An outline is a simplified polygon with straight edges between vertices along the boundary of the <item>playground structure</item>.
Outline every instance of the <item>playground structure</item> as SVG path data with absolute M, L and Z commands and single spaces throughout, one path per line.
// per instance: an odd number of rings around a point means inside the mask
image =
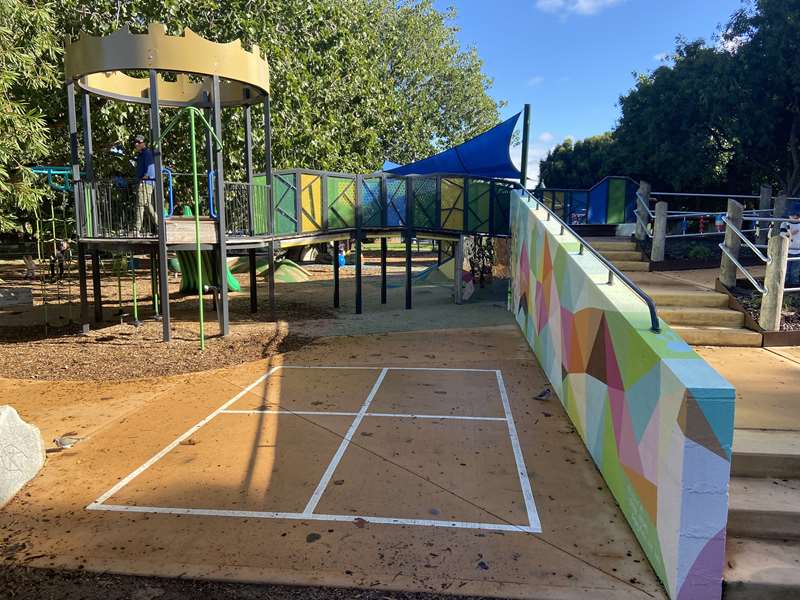
M 183 37 L 168 36 L 163 25 L 151 24 L 146 34 L 132 35 L 126 28 L 101 39 L 84 35 L 66 47 L 66 72 L 80 283 L 81 323 L 85 332 L 90 325 L 86 254 L 92 255 L 94 321 L 101 322 L 100 253 L 117 251 L 149 255 L 157 270 L 159 304 L 165 342 L 170 340 L 170 312 L 167 273 L 169 252 L 180 252 L 188 266 L 188 252 L 194 253 L 193 276 L 184 291 L 213 292 L 218 298 L 218 317 L 223 337 L 229 333 L 228 292 L 232 282 L 227 270 L 228 255 L 246 253 L 249 259 L 251 311 L 257 311 L 257 255 L 266 253 L 269 305 L 274 312 L 275 254 L 279 249 L 310 244 L 333 242 L 335 257 L 341 240 L 355 240 L 356 312 L 361 313 L 361 243 L 368 238 L 381 238 L 382 303 L 386 298 L 386 237 L 402 235 L 406 246 L 406 308 L 411 308 L 411 242 L 417 236 L 454 243 L 458 249 L 463 235 L 509 237 L 509 203 L 515 184 L 502 179 L 443 173 L 401 176 L 384 173 L 362 175 L 295 169 L 272 172 L 268 67 L 256 48 L 247 53 L 238 42 L 218 44 L 203 39 L 187 29 Z M 122 202 L 119 182 L 94 178 L 90 105 L 90 95 L 149 105 L 151 138 L 157 172 L 150 207 L 143 210 L 140 197 Z M 188 115 L 192 123 L 193 201 L 192 216 L 175 215 L 171 170 L 165 168 L 161 142 L 180 117 L 180 111 L 161 132 L 161 107 L 177 108 Z M 224 176 L 221 114 L 224 107 L 244 109 L 246 182 L 227 181 Z M 265 162 L 261 174 L 253 166 L 251 108 L 256 102 L 264 104 Z M 206 130 L 208 196 L 205 203 L 199 202 L 199 176 L 194 124 L 197 120 Z M 84 165 L 80 164 L 75 88 L 82 89 L 81 106 Z M 334 261 L 334 307 L 339 305 L 339 265 Z M 149 70 L 149 80 L 133 78 L 125 70 Z M 157 224 L 147 224 L 141 212 L 157 215 Z M 178 73 L 176 82 L 165 80 L 164 72 Z M 203 81 L 189 81 L 189 74 Z
M 539 188 L 534 191 L 535 196 L 570 225 L 615 225 L 634 222 L 635 217 L 637 182 L 629 177 L 608 176 L 587 190 L 560 188 Z
M 66 49 L 66 80 L 80 284 L 81 324 L 89 329 L 87 254 L 91 256 L 95 321 L 102 320 L 100 253 L 117 252 L 150 256 L 157 277 L 164 341 L 170 340 L 170 301 L 167 277 L 169 252 L 180 253 L 182 270 L 193 274 L 183 282 L 200 295 L 202 337 L 202 293 L 214 291 L 222 336 L 229 334 L 228 255 L 247 255 L 251 311 L 259 308 L 256 281 L 259 255 L 266 254 L 269 303 L 275 309 L 275 257 L 278 249 L 332 241 L 336 258 L 340 241 L 355 242 L 355 311 L 362 313 L 361 250 L 365 239 L 381 239 L 381 302 L 386 302 L 387 237 L 402 236 L 405 247 L 405 308 L 411 309 L 413 276 L 411 265 L 412 240 L 417 237 L 453 243 L 454 300 L 460 301 L 465 236 L 509 238 L 513 241 L 511 310 L 553 388 L 623 512 L 669 596 L 718 598 L 723 565 L 734 390 L 658 317 L 653 299 L 570 229 L 574 214 L 579 221 L 583 198 L 550 197 L 555 212 L 511 180 L 512 174 L 469 169 L 464 156 L 456 157 L 464 170 L 389 171 L 364 175 L 297 169 L 271 170 L 269 70 L 257 47 L 247 53 L 238 42 L 216 45 L 187 30 L 182 37 L 166 35 L 165 27 L 151 24 L 147 34 L 132 35 L 126 28 L 102 39 L 83 35 Z M 97 180 L 93 170 L 90 95 L 148 105 L 156 173 L 164 173 L 162 141 L 178 118 L 189 117 L 192 130 L 192 215 L 177 215 L 162 176 L 155 177 L 150 208 L 158 223 L 140 223 L 141 193 L 134 207 L 119 207 L 113 182 Z M 585 193 L 586 221 L 599 224 L 629 223 L 633 208 L 630 179 L 612 177 Z M 245 182 L 225 180 L 222 109 L 243 109 L 245 128 Z M 264 103 L 265 159 L 262 172 L 253 165 L 252 106 Z M 206 132 L 208 198 L 201 204 L 195 121 Z M 518 443 L 500 370 L 492 368 L 505 414 L 479 417 L 505 421 L 512 445 Z M 382 366 L 378 379 L 356 417 L 348 441 L 389 371 L 403 368 Z M 81 91 L 83 166 L 80 159 L 75 87 Z M 526 180 L 528 117 L 526 110 L 523 138 L 522 181 Z M 339 263 L 334 259 L 333 305 L 339 306 Z M 161 132 L 161 107 L 180 110 Z M 268 518 L 303 518 L 315 513 L 313 506 L 302 512 L 282 513 Z M 212 415 L 217 415 L 266 378 L 266 374 Z M 124 73 L 129 70 L 149 72 L 147 81 Z M 509 133 L 519 114 L 497 127 Z M 178 73 L 176 82 L 164 78 L 163 73 Z M 525 473 L 522 461 L 515 461 L 516 472 Z M 530 517 L 528 533 L 539 530 Z M 525 501 L 529 491 L 520 480 Z M 470 529 L 486 525 L 469 521 Z M 703 490 L 696 483 L 705 476 Z

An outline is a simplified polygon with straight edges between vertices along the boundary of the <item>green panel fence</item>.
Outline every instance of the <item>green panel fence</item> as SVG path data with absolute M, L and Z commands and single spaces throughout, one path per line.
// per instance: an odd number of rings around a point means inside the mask
M 298 231 L 297 196 L 297 175 L 294 173 L 277 173 L 273 175 L 273 199 L 275 210 L 275 233 L 279 235 L 284 234 L 295 233 Z
M 339 229 L 356 228 L 356 182 L 354 178 L 328 175 L 326 184 L 328 213 L 328 229 Z
M 470 179 L 468 183 L 467 190 L 466 231 L 472 233 L 489 233 L 490 225 L 491 182 L 477 179 Z
M 412 205 L 414 227 L 422 229 L 434 229 L 438 227 L 437 190 L 437 182 L 436 178 L 421 177 L 411 179 L 412 183 L 413 202 Z

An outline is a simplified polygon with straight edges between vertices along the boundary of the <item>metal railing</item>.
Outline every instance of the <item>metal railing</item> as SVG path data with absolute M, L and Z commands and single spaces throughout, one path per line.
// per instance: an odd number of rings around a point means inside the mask
M 523 187 L 518 186 L 536 205 L 536 209 L 543 208 L 547 214 L 546 221 L 555 220 L 560 226 L 560 235 L 567 233 L 579 243 L 578 255 L 583 255 L 586 250 L 597 259 L 608 271 L 608 284 L 612 285 L 615 278 L 619 280 L 645 303 L 647 307 L 651 323 L 650 329 L 655 333 L 661 333 L 660 323 L 655 302 L 650 296 L 606 258 L 596 250 L 540 199 Z
M 761 250 L 769 247 L 765 244 L 758 244 L 751 241 L 745 234 L 748 230 L 741 230 L 724 215 L 723 220 L 727 227 L 738 237 L 740 241 L 746 245 L 765 266 L 772 264 L 773 258 L 764 254 Z M 750 282 L 757 291 L 763 295 L 769 294 L 767 288 L 755 278 L 748 268 L 741 264 L 737 257 L 723 242 L 718 245 L 722 252 Z M 781 218 L 770 218 L 749 216 L 745 215 L 742 220 L 747 221 L 757 220 L 762 223 L 771 223 L 773 228 L 781 224 L 791 222 L 787 219 Z M 783 288 L 784 293 L 789 293 L 800 292 L 800 287 L 787 288 Z M 800 261 L 800 256 L 792 257 L 791 255 L 787 258 L 787 262 L 791 262 Z
M 158 238 L 158 216 L 153 183 L 117 177 L 112 179 L 91 182 L 80 181 L 75 184 L 82 198 L 91 193 L 91 208 L 88 214 L 83 215 L 82 233 L 91 233 L 90 237 L 110 239 L 129 238 Z
M 703 222 L 706 218 L 716 226 L 718 220 L 722 223 L 722 217 L 726 215 L 726 211 L 671 211 L 667 210 L 666 215 L 667 221 L 682 221 L 679 233 L 669 233 L 669 224 L 664 239 L 685 239 L 721 236 L 725 234 L 724 228 L 713 231 L 705 231 Z M 656 213 L 650 208 L 641 192 L 637 191 L 636 196 L 637 209 L 635 212 L 636 220 L 642 227 L 646 236 L 651 239 L 653 238 L 653 224 L 656 218 Z M 706 197 L 740 199 L 760 198 L 756 196 L 732 195 L 700 194 L 657 193 L 659 196 Z M 771 214 L 773 209 L 751 209 L 743 213 L 748 216 L 758 216 L 762 213 Z M 689 224 L 692 220 L 699 222 L 698 231 L 689 233 Z M 757 224 L 753 229 L 743 230 L 747 233 L 758 233 L 758 222 L 765 219 L 753 219 Z M 653 193 L 650 201 L 659 201 Z
M 253 184 L 225 181 L 225 213 L 226 231 L 229 236 L 238 237 L 257 235 L 264 235 L 269 233 L 268 202 L 268 186 L 261 184 Z

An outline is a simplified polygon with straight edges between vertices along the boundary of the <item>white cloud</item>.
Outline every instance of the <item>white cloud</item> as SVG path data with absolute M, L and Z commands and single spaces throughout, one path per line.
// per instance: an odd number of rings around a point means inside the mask
M 538 184 L 540 161 L 546 158 L 548 152 L 555 147 L 554 136 L 550 143 L 539 143 L 538 140 L 530 144 L 528 155 L 528 165 L 527 174 L 529 187 L 534 187 Z M 521 168 L 521 152 L 522 146 L 519 144 L 510 148 L 510 154 L 513 162 L 517 168 Z M 539 138 L 543 137 L 540 134 Z
M 616 5 L 624 0 L 536 0 L 536 7 L 544 12 L 555 13 L 566 15 L 572 13 L 583 15 L 594 15 L 605 9 Z
M 555 137 L 551 132 L 545 131 L 538 136 L 539 141 L 544 143 L 548 143 L 552 142 L 555 138 Z
M 543 76 L 535 76 L 530 78 L 527 82 L 529 86 L 536 86 L 541 84 L 545 81 Z
M 662 52 L 653 56 L 653 59 L 658 62 L 662 62 L 666 60 L 670 55 L 666 52 Z

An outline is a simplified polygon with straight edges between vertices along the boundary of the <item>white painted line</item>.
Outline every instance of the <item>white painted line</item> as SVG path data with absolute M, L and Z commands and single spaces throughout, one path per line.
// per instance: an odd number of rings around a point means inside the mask
M 281 365 L 285 369 L 331 369 L 354 370 L 378 370 L 384 368 L 388 370 L 423 371 L 442 371 L 465 372 L 481 372 L 494 373 L 495 369 L 459 368 L 416 367 L 396 367 L 364 366 L 312 366 L 290 365 Z
M 362 421 L 370 405 L 385 377 L 388 371 L 388 368 L 383 368 L 380 373 L 368 396 L 347 432 L 336 453 L 327 468 L 314 493 L 305 508 L 303 514 L 307 515 L 311 515 L 318 504 L 337 467 L 358 427 Z
M 487 421 L 506 421 L 506 418 L 502 417 L 461 416 L 459 415 L 439 415 L 417 414 L 374 413 L 367 413 L 366 417 L 388 417 L 403 418 L 420 419 L 443 420 L 464 420 Z
M 330 369 L 353 370 L 380 370 L 384 367 L 376 366 L 323 366 L 325 365 L 318 366 L 296 365 L 282 365 L 282 368 L 287 369 Z
M 445 368 L 423 367 L 389 367 L 390 370 L 419 371 L 442 371 L 465 372 L 486 372 L 490 373 L 496 371 L 493 369 L 485 369 L 463 368 Z
M 538 533 L 542 531 L 540 521 L 535 504 L 529 477 L 525 465 L 514 420 L 512 415 L 509 401 L 501 371 L 498 369 L 496 373 L 497 380 L 502 402 L 507 421 L 510 439 L 515 459 L 528 517 L 531 531 Z
M 279 415 L 317 416 L 356 416 L 359 414 L 355 412 L 332 412 L 310 411 L 278 410 L 225 410 L 220 413 L 223 414 L 256 414 Z
M 352 522 L 359 519 L 369 523 L 380 524 L 437 527 L 528 533 L 538 533 L 529 526 L 497 523 L 484 523 L 437 520 L 391 518 L 361 515 L 334 515 L 254 511 L 183 508 L 173 508 L 142 506 L 114 505 L 94 503 L 87 506 L 87 510 L 119 512 L 167 514 L 195 516 L 274 519 L 333 522 Z
M 408 414 L 402 413 L 377 413 L 367 412 L 363 416 L 370 417 L 416 419 L 445 420 L 499 421 L 504 423 L 507 419 L 504 417 L 492 417 L 457 415 Z M 279 415 L 316 416 L 357 416 L 360 414 L 355 412 L 297 411 L 285 409 L 243 410 L 230 409 L 222 411 L 220 414 L 256 414 Z
M 272 368 L 265 374 L 249 385 L 209 415 L 196 424 L 127 476 L 121 480 L 109 490 L 102 495 L 93 503 L 88 506 L 102 504 L 106 500 L 118 492 L 135 478 L 149 468 L 185 440 L 205 425 L 228 407 L 237 401 L 243 396 L 266 379 L 281 367 L 277 366 Z

